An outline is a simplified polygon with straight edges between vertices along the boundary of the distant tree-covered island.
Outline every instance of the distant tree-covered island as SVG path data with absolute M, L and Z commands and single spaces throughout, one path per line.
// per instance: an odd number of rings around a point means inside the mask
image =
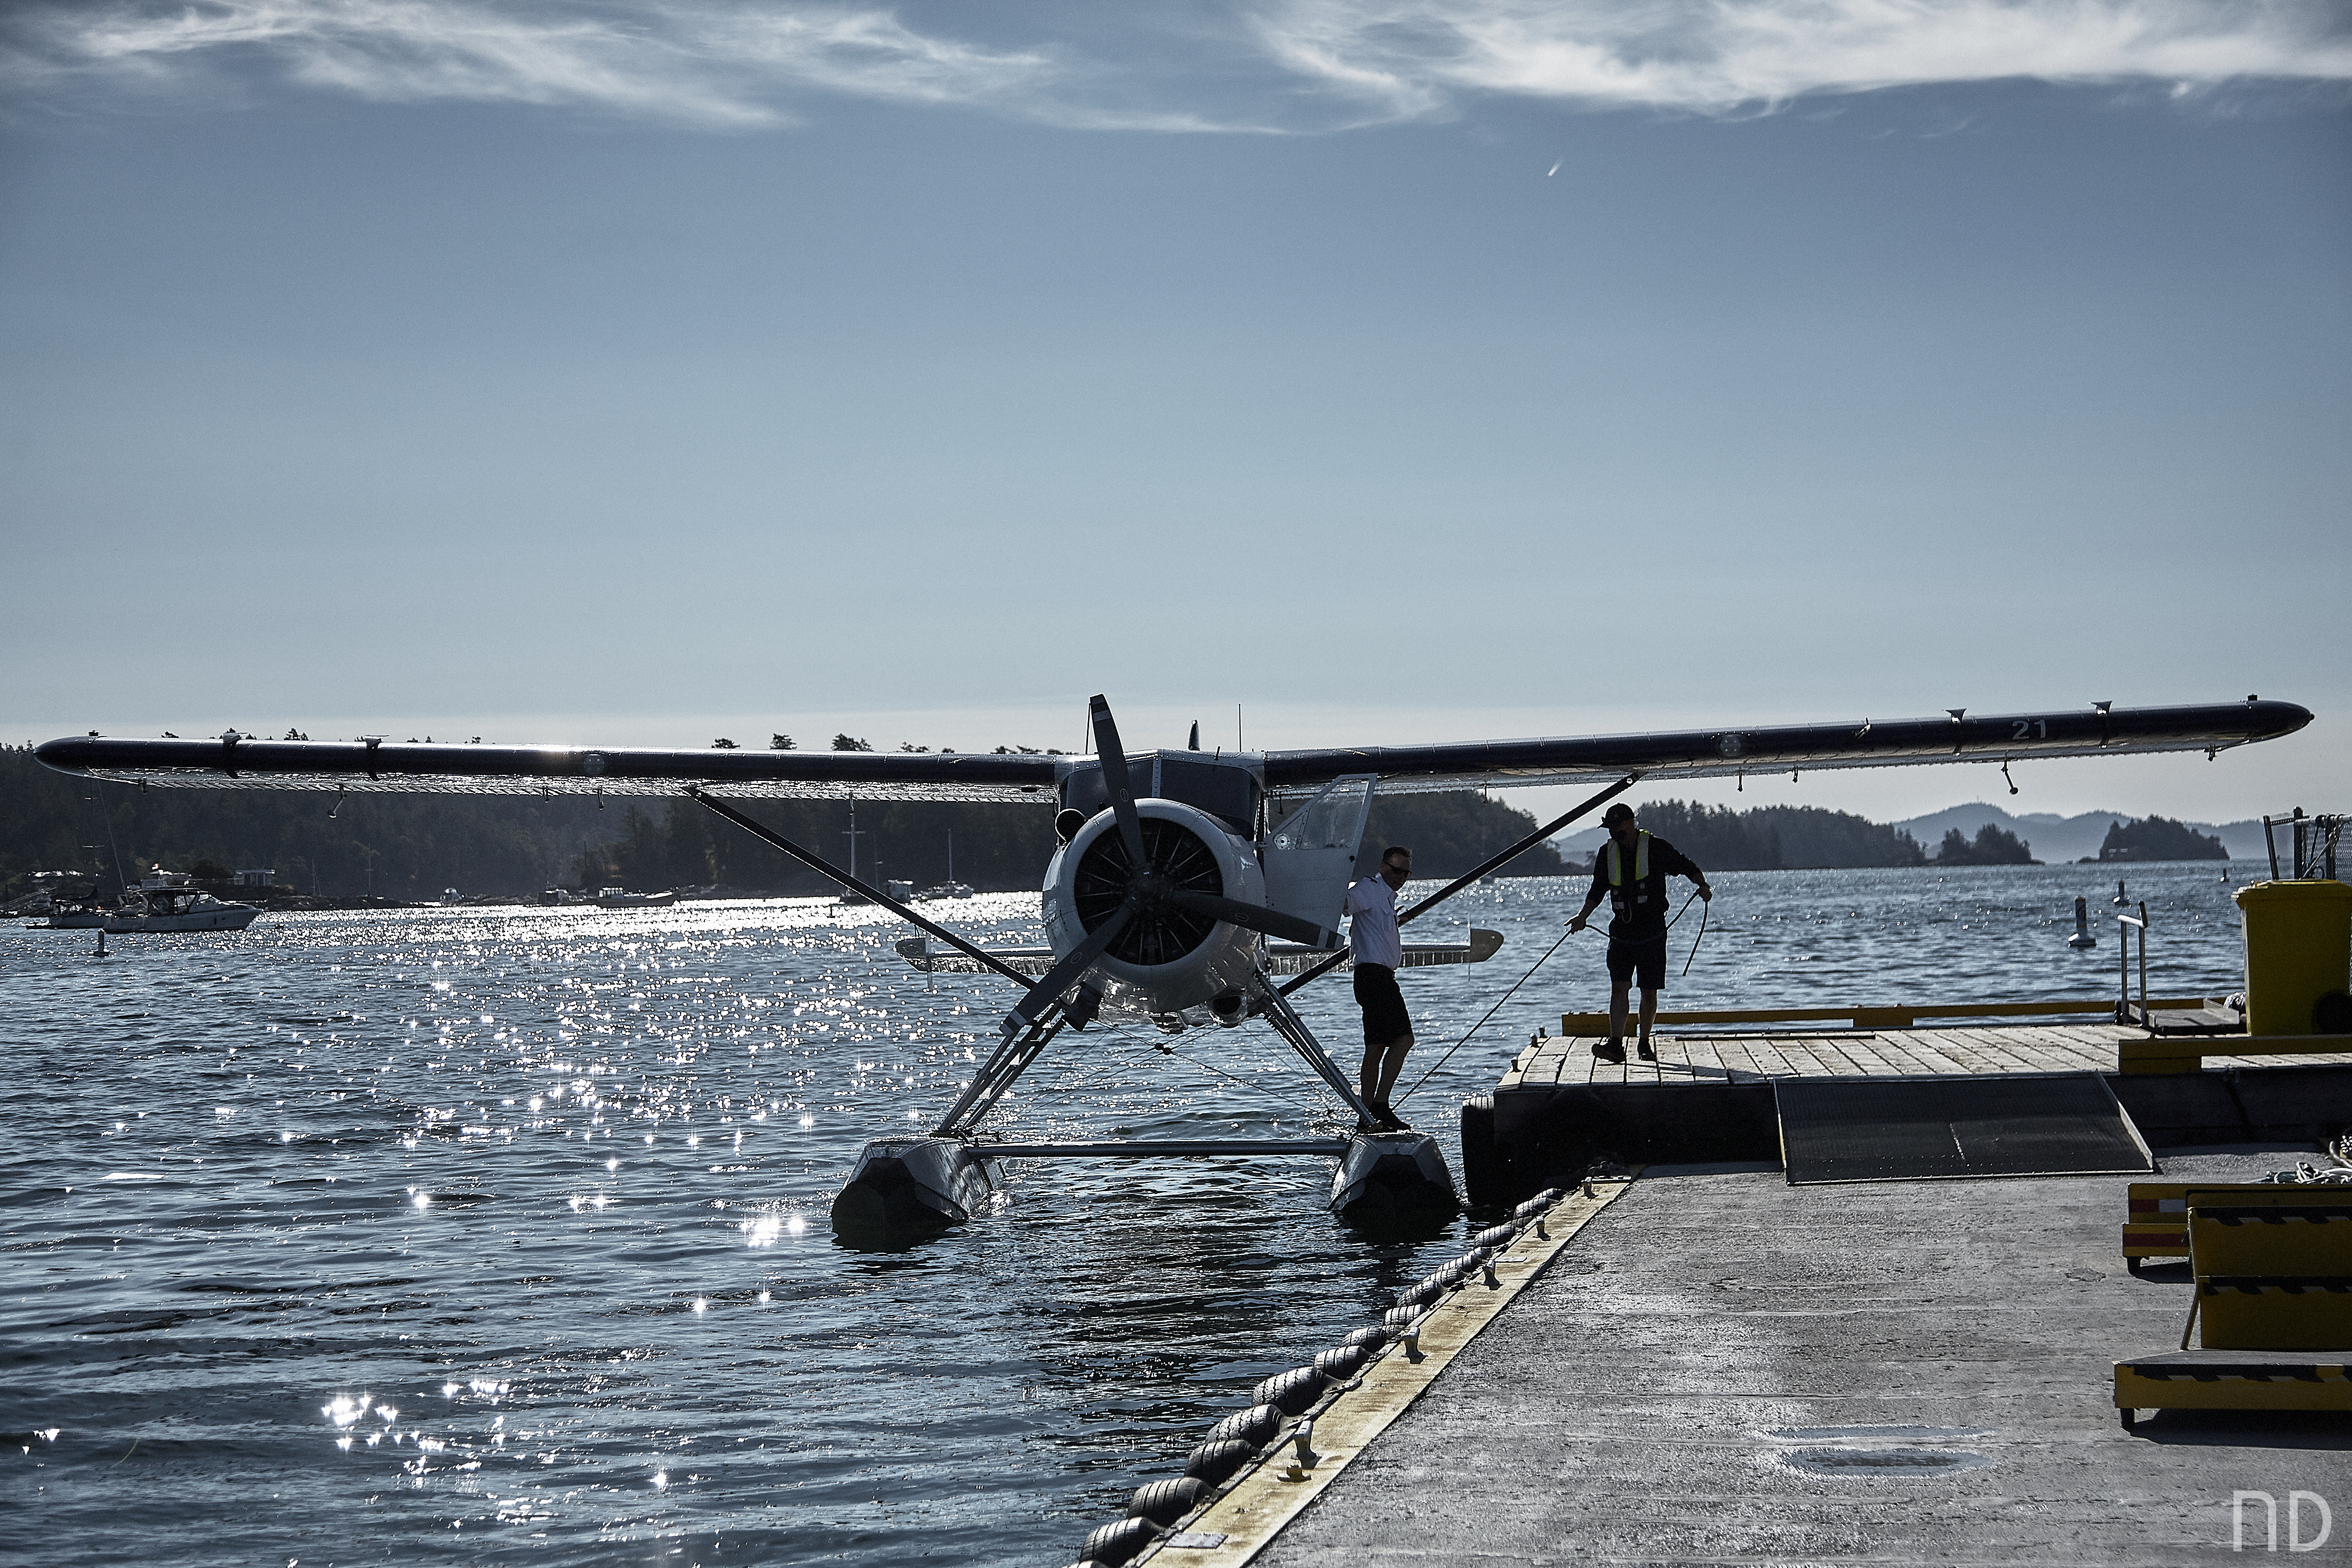
M 2032 857 L 2030 842 L 1993 824 L 1987 822 L 1971 841 L 1957 828 L 1948 830 L 1939 844 L 1933 863 L 1942 866 L 2009 865 L 2034 865 L 2042 863 Z
M 2231 858 L 2219 838 L 2196 831 L 2179 821 L 2153 814 L 2134 821 L 2116 821 L 2109 826 L 2096 860 L 2100 862 L 2153 861 L 2225 861 Z

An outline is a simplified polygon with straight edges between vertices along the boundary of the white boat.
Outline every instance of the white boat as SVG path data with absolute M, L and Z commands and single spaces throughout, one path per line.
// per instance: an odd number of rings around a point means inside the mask
M 620 887 L 604 887 L 598 892 L 595 901 L 602 907 L 617 909 L 669 907 L 676 903 L 675 892 L 646 893 L 633 893 Z
M 107 934 L 242 930 L 262 912 L 257 906 L 221 901 L 210 894 L 188 885 L 145 886 L 127 892 L 121 908 L 107 914 L 100 927 Z

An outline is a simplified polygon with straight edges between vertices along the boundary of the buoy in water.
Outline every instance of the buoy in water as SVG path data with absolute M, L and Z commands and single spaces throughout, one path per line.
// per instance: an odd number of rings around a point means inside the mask
M 2076 931 L 2067 939 L 2067 946 L 2076 949 L 2088 949 L 2096 946 L 2097 938 L 2089 931 L 2087 924 L 2087 904 L 2084 897 L 2078 896 L 2075 901 Z

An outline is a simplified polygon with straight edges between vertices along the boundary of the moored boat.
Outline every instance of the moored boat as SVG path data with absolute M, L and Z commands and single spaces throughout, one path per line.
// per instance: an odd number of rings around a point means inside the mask
M 675 904 L 677 895 L 674 892 L 645 893 L 633 893 L 619 887 L 604 887 L 598 892 L 595 901 L 602 907 L 614 909 L 655 908 L 667 907 Z
M 105 913 L 99 927 L 109 934 L 242 930 L 261 913 L 257 906 L 223 901 L 205 891 L 186 884 L 154 885 L 151 883 L 127 892 L 121 908 Z

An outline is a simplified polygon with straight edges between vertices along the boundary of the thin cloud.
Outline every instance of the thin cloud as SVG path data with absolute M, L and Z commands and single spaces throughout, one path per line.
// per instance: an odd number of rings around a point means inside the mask
M 828 6 L 756 5 L 720 8 L 656 4 L 516 5 L 493 0 L 203 0 L 167 10 L 148 5 L 39 9 L 17 15 L 6 72 L 24 85 L 101 75 L 165 86 L 253 65 L 304 86 L 388 101 L 462 100 L 573 107 L 725 126 L 762 126 L 788 120 L 796 90 L 908 102 L 1007 104 L 1045 94 L 1062 70 L 1046 51 L 994 49 L 913 32 L 887 12 Z
M 0 26 L 0 83 L 25 93 L 106 80 L 170 90 L 246 88 L 257 78 L 387 101 L 467 100 L 562 107 L 725 128 L 786 124 L 813 96 L 971 108 L 1078 129 L 1171 131 L 1323 131 L 1442 117 L 1486 97 L 1535 98 L 1586 108 L 1643 106 L 1715 112 L 1778 106 L 1804 97 L 2002 78 L 2160 83 L 2179 93 L 2231 82 L 2352 80 L 2352 26 L 2337 0 L 1180 0 L 1144 11 L 926 10 L 967 26 L 1050 31 L 1044 41 L 984 42 L 910 25 L 891 8 L 780 0 L 122 0 L 14 9 Z
M 1266 51 L 1297 73 L 1383 105 L 1395 119 L 1420 118 L 1467 96 L 1496 94 L 1551 99 L 1592 107 L 1644 106 L 1712 111 L 1780 103 L 1810 95 L 2017 78 L 2068 82 L 2152 80 L 2190 88 L 2255 78 L 2343 81 L 2352 78 L 2352 39 L 2343 9 L 2321 0 L 1293 0 L 1265 15 L 1257 28 Z

